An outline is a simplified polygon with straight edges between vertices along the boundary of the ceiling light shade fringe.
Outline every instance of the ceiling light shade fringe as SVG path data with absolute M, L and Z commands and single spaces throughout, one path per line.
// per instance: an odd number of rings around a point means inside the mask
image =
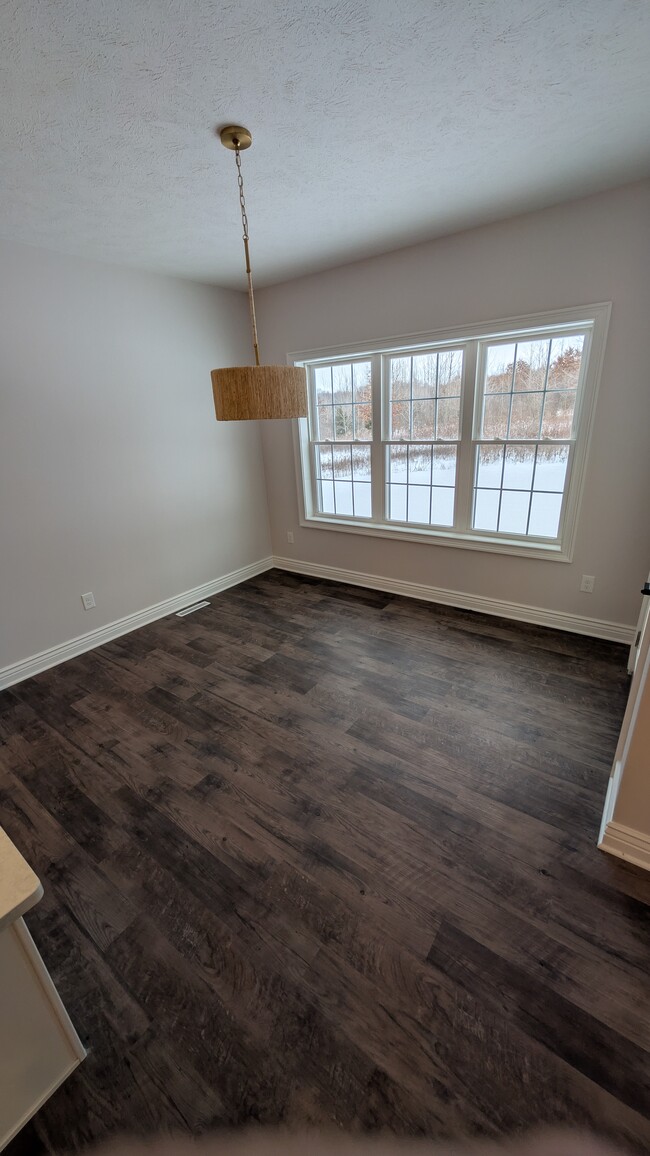
M 250 132 L 242 126 L 229 125 L 220 131 L 222 145 L 235 152 L 241 214 L 250 317 L 255 365 L 215 369 L 211 374 L 216 416 L 219 421 L 287 419 L 307 416 L 307 385 L 305 368 L 293 366 L 270 366 L 260 365 L 252 276 L 250 262 L 248 224 L 241 168 L 241 150 L 249 148 L 253 140 Z

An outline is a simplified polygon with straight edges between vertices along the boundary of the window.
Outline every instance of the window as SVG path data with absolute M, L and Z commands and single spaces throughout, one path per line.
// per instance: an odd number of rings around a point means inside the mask
M 387 443 L 387 520 L 393 522 L 453 528 L 456 473 L 460 435 L 463 349 L 430 350 L 409 356 L 390 356 L 386 361 L 389 414 L 389 439 Z
M 372 513 L 371 488 L 372 394 L 371 361 L 359 360 L 312 367 L 311 405 L 313 432 L 314 465 L 317 483 L 317 508 L 320 513 L 341 516 L 370 518 Z
M 521 341 L 499 341 L 482 343 L 479 376 L 481 392 L 475 459 L 472 527 L 476 530 L 557 540 L 571 452 L 574 444 L 574 420 L 585 338 L 585 331 Z
M 570 560 L 590 428 L 610 309 L 608 304 L 504 323 L 465 333 L 460 331 L 363 350 L 294 355 L 293 362 L 307 366 L 309 385 L 309 418 L 299 423 L 305 523 L 326 528 L 427 540 L 443 539 L 447 544 Z

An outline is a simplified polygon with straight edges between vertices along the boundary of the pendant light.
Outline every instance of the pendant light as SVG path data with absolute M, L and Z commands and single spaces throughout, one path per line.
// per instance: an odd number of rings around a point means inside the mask
M 243 126 L 228 126 L 220 131 L 221 144 L 235 152 L 240 202 L 252 337 L 255 365 L 214 369 L 211 374 L 217 420 L 224 421 L 306 417 L 307 413 L 306 371 L 302 367 L 260 365 L 253 287 L 250 263 L 248 223 L 241 170 L 241 152 L 252 144 L 252 134 Z

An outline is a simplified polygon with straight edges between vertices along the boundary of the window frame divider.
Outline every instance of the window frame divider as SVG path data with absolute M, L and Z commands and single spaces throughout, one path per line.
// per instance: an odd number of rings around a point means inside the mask
M 381 355 L 378 353 L 371 356 L 372 420 L 371 464 L 371 501 L 372 521 L 380 524 L 386 520 L 386 505 L 387 501 L 385 473 L 386 465 L 383 443 L 384 416 L 383 409 L 383 368 Z
M 474 469 L 472 432 L 478 382 L 478 346 L 476 342 L 468 341 L 463 347 L 463 372 L 461 388 L 461 418 L 456 466 L 456 486 L 454 520 L 454 531 L 461 533 L 470 533 L 472 508 L 473 484 Z

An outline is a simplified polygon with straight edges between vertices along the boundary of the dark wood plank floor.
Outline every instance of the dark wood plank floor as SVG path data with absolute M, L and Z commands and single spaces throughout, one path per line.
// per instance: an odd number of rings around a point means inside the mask
M 28 1137 L 49 1152 L 74 1150 L 116 1131 L 191 1130 L 261 1121 L 444 1136 L 465 1132 L 495 1135 L 546 1120 L 591 1126 L 642 1151 L 649 1149 L 648 875 L 595 851 L 607 779 L 627 694 L 624 649 L 615 645 L 273 571 L 214 598 L 211 607 L 184 619 L 169 617 L 13 688 L 0 697 L 0 799 L 2 823 L 44 881 L 46 896 L 27 921 L 89 1052 L 88 1059 L 38 1115 Z

